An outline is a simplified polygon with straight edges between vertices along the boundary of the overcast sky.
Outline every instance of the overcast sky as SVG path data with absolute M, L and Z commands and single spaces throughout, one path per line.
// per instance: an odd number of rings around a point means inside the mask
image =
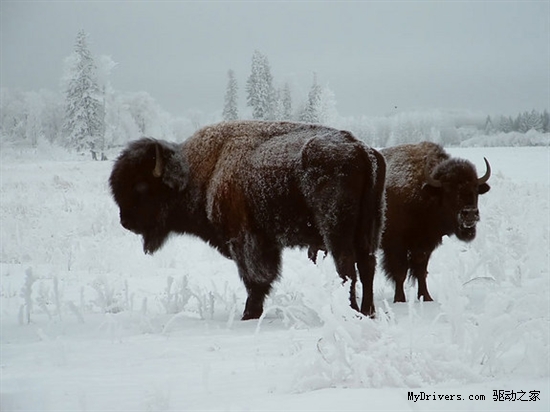
M 112 87 L 126 92 L 147 91 L 169 112 L 176 115 L 192 110 L 211 112 L 222 109 L 229 68 L 236 72 L 240 90 L 240 105 L 245 106 L 245 81 L 250 72 L 252 52 L 257 49 L 268 57 L 276 86 L 290 82 L 295 102 L 307 93 L 316 71 L 320 83 L 329 86 L 335 94 L 340 115 L 380 115 L 412 109 L 468 109 L 485 113 L 514 115 L 521 111 L 550 107 L 550 9 L 548 1 L 494 1 L 278 2 L 256 1 L 148 2 L 54 1 L 42 2 L 1 0 L 1 86 L 10 88 L 59 90 L 64 58 L 72 52 L 77 32 L 82 29 L 89 33 L 90 49 L 95 56 L 108 55 L 118 63 L 111 77 Z

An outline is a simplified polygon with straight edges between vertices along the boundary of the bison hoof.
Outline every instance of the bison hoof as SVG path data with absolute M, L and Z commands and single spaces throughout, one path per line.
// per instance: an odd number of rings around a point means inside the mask
M 256 311 L 249 310 L 245 310 L 241 319 L 243 321 L 255 319 L 259 319 L 263 312 L 263 310 L 254 310 Z
M 260 319 L 258 318 L 262 315 L 250 314 L 243 314 L 241 321 L 253 320 L 254 319 Z
M 375 309 L 373 305 L 372 307 L 371 307 L 367 309 L 362 309 L 361 312 L 364 315 L 372 319 L 375 319 L 376 317 Z
M 259 319 L 263 312 L 263 295 L 260 299 L 253 297 L 248 297 L 246 302 L 244 311 L 241 320 Z

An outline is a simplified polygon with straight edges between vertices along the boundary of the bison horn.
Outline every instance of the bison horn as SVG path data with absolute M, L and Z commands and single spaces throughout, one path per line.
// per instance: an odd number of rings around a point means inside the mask
M 160 153 L 159 145 L 157 143 L 155 147 L 156 149 L 156 162 L 155 166 L 153 170 L 153 176 L 157 178 L 159 178 L 162 174 L 163 164 L 162 166 L 162 161 Z
M 486 173 L 480 178 L 478 178 L 478 185 L 481 185 L 485 183 L 489 180 L 491 173 L 491 168 L 489 163 L 487 159 L 484 156 L 484 160 L 486 165 Z
M 438 188 L 442 187 L 442 183 L 438 180 L 432 177 L 428 169 L 428 167 L 426 163 L 425 172 L 425 178 L 428 185 Z

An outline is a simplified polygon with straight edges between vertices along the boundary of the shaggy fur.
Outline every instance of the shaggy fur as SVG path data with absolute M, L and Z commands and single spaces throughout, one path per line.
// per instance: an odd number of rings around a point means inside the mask
M 470 161 L 450 157 L 441 146 L 431 143 L 425 142 L 419 144 L 398 146 L 381 150 L 387 162 L 386 196 L 386 221 L 381 243 L 383 254 L 383 267 L 388 278 L 395 282 L 394 302 L 406 302 L 403 285 L 408 273 L 418 282 L 418 297 L 431 302 L 426 282 L 428 261 L 434 249 L 440 245 L 444 235 L 454 235 L 462 241 L 472 241 L 476 234 L 476 224 L 479 219 L 478 202 L 478 195 L 486 193 L 491 188 L 485 183 L 479 184 L 475 167 Z M 427 183 L 426 172 L 442 184 L 440 188 Z
M 364 291 L 360 312 L 370 315 L 374 313 L 372 287 L 375 265 L 374 253 L 379 244 L 383 215 L 383 193 L 385 174 L 385 161 L 379 153 L 358 141 L 350 133 L 316 125 L 281 122 L 237 121 L 202 128 L 180 145 L 149 139 L 141 139 L 130 144 L 116 161 L 110 179 L 112 194 L 120 209 L 121 225 L 142 237 L 145 253 L 155 253 L 172 233 L 191 234 L 199 237 L 235 262 L 248 293 L 243 319 L 258 318 L 262 313 L 264 300 L 280 273 L 282 249 L 286 247 L 310 247 L 327 250 L 333 255 L 338 273 L 342 278 L 352 280 L 350 299 L 352 307 L 358 309 L 355 294 L 356 264 Z

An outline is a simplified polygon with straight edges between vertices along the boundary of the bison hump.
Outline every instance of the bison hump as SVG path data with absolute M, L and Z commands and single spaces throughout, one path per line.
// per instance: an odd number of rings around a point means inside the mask
M 348 139 L 346 131 L 318 136 L 308 140 L 301 151 L 301 164 L 303 169 L 314 168 L 325 168 L 347 166 L 353 165 L 359 156 L 360 158 L 361 144 L 357 141 Z
M 389 190 L 395 190 L 407 188 L 408 193 L 419 192 L 425 180 L 425 174 L 426 168 L 431 171 L 437 164 L 449 158 L 449 156 L 440 145 L 429 142 L 423 142 L 418 144 L 409 144 L 383 149 L 381 151 L 386 160 L 387 168 L 387 174 L 386 185 Z

